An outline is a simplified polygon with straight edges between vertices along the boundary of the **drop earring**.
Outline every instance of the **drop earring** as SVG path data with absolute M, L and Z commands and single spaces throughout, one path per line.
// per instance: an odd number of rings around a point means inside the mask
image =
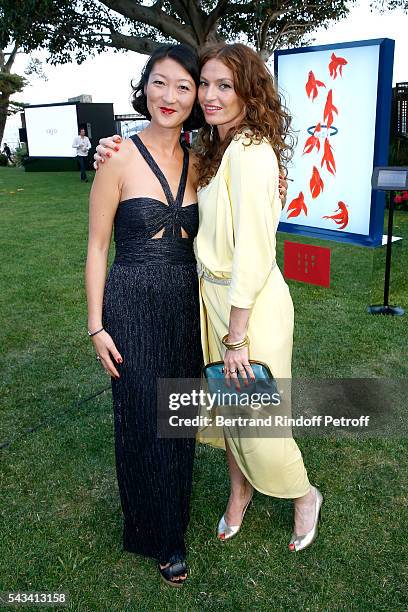
M 214 129 L 212 124 L 210 127 L 210 142 L 213 142 L 213 133 Z

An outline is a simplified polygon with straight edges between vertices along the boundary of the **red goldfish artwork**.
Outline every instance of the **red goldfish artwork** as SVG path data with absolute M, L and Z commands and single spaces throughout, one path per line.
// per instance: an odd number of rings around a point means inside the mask
M 348 211 L 345 203 L 339 200 L 338 204 L 338 208 L 335 214 L 328 216 L 324 216 L 321 218 L 327 219 L 331 219 L 339 226 L 338 229 L 344 229 L 348 225 L 349 219 Z
M 310 71 L 308 76 L 308 80 L 306 85 L 305 87 L 307 95 L 310 98 L 312 94 L 312 100 L 313 100 L 317 97 L 318 93 L 318 87 L 326 87 L 324 83 L 322 81 L 316 80 L 313 71 Z
M 291 211 L 289 215 L 288 213 L 288 218 L 295 217 L 299 216 L 302 211 L 307 215 L 307 208 L 304 200 L 304 196 L 303 192 L 300 192 L 298 197 L 292 200 L 289 205 L 288 208 L 288 212 Z
M 320 176 L 319 172 L 316 166 L 313 166 L 312 176 L 310 180 L 310 188 L 311 194 L 313 199 L 317 198 L 323 190 L 324 189 L 324 185 L 323 181 Z
M 307 139 L 304 147 L 303 154 L 307 153 L 311 153 L 316 146 L 317 151 L 321 150 L 320 149 L 320 141 L 319 137 L 315 136 L 321 131 L 321 125 L 322 124 L 318 123 L 314 130 L 313 135 L 312 135 Z
M 333 113 L 334 113 L 338 114 L 338 110 L 336 106 L 334 106 L 332 98 L 332 90 L 330 89 L 328 93 L 324 110 L 324 118 L 326 125 L 327 129 L 329 129 L 333 122 Z
M 342 70 L 343 66 L 347 65 L 348 63 L 346 59 L 342 57 L 337 57 L 333 52 L 331 56 L 331 61 L 329 64 L 329 68 L 330 76 L 334 79 L 336 79 L 337 75 L 337 70 L 339 70 L 339 73 L 341 77 L 342 75 Z
M 324 163 L 326 164 L 326 168 L 331 174 L 335 175 L 336 170 L 336 166 L 330 143 L 328 138 L 326 138 L 324 142 L 324 154 L 321 163 L 321 167 L 323 167 Z

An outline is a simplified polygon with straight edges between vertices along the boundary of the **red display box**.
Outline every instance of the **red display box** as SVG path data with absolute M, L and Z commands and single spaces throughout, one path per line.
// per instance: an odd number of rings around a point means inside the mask
M 288 241 L 284 241 L 284 274 L 285 278 L 328 288 L 330 287 L 330 258 L 331 252 L 330 248 L 297 243 Z

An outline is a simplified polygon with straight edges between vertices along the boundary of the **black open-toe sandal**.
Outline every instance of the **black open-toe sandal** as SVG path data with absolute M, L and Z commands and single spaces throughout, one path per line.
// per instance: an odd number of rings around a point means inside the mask
M 179 587 L 183 585 L 187 579 L 187 577 L 182 579 L 172 580 L 172 578 L 176 578 L 183 575 L 183 574 L 187 574 L 187 568 L 186 563 L 184 558 L 179 555 L 172 555 L 168 561 L 171 564 L 167 567 L 161 568 L 159 563 L 158 568 L 162 579 L 168 584 L 175 587 Z

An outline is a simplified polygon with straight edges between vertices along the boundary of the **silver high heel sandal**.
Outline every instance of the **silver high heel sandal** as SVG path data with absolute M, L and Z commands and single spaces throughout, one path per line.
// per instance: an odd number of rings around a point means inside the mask
M 219 522 L 217 530 L 217 536 L 221 541 L 225 541 L 230 539 L 238 533 L 240 529 L 247 509 L 252 500 L 254 491 L 253 490 L 250 498 L 244 507 L 242 514 L 242 519 L 240 525 L 233 526 L 229 526 L 226 522 L 224 514 Z
M 294 530 L 291 540 L 289 544 L 289 551 L 299 551 L 304 549 L 309 546 L 313 543 L 317 536 L 318 528 L 318 523 L 320 516 L 320 511 L 323 501 L 323 497 L 321 493 L 317 487 L 314 487 L 316 493 L 315 496 L 315 518 L 313 526 L 310 531 L 303 535 L 297 536 Z

